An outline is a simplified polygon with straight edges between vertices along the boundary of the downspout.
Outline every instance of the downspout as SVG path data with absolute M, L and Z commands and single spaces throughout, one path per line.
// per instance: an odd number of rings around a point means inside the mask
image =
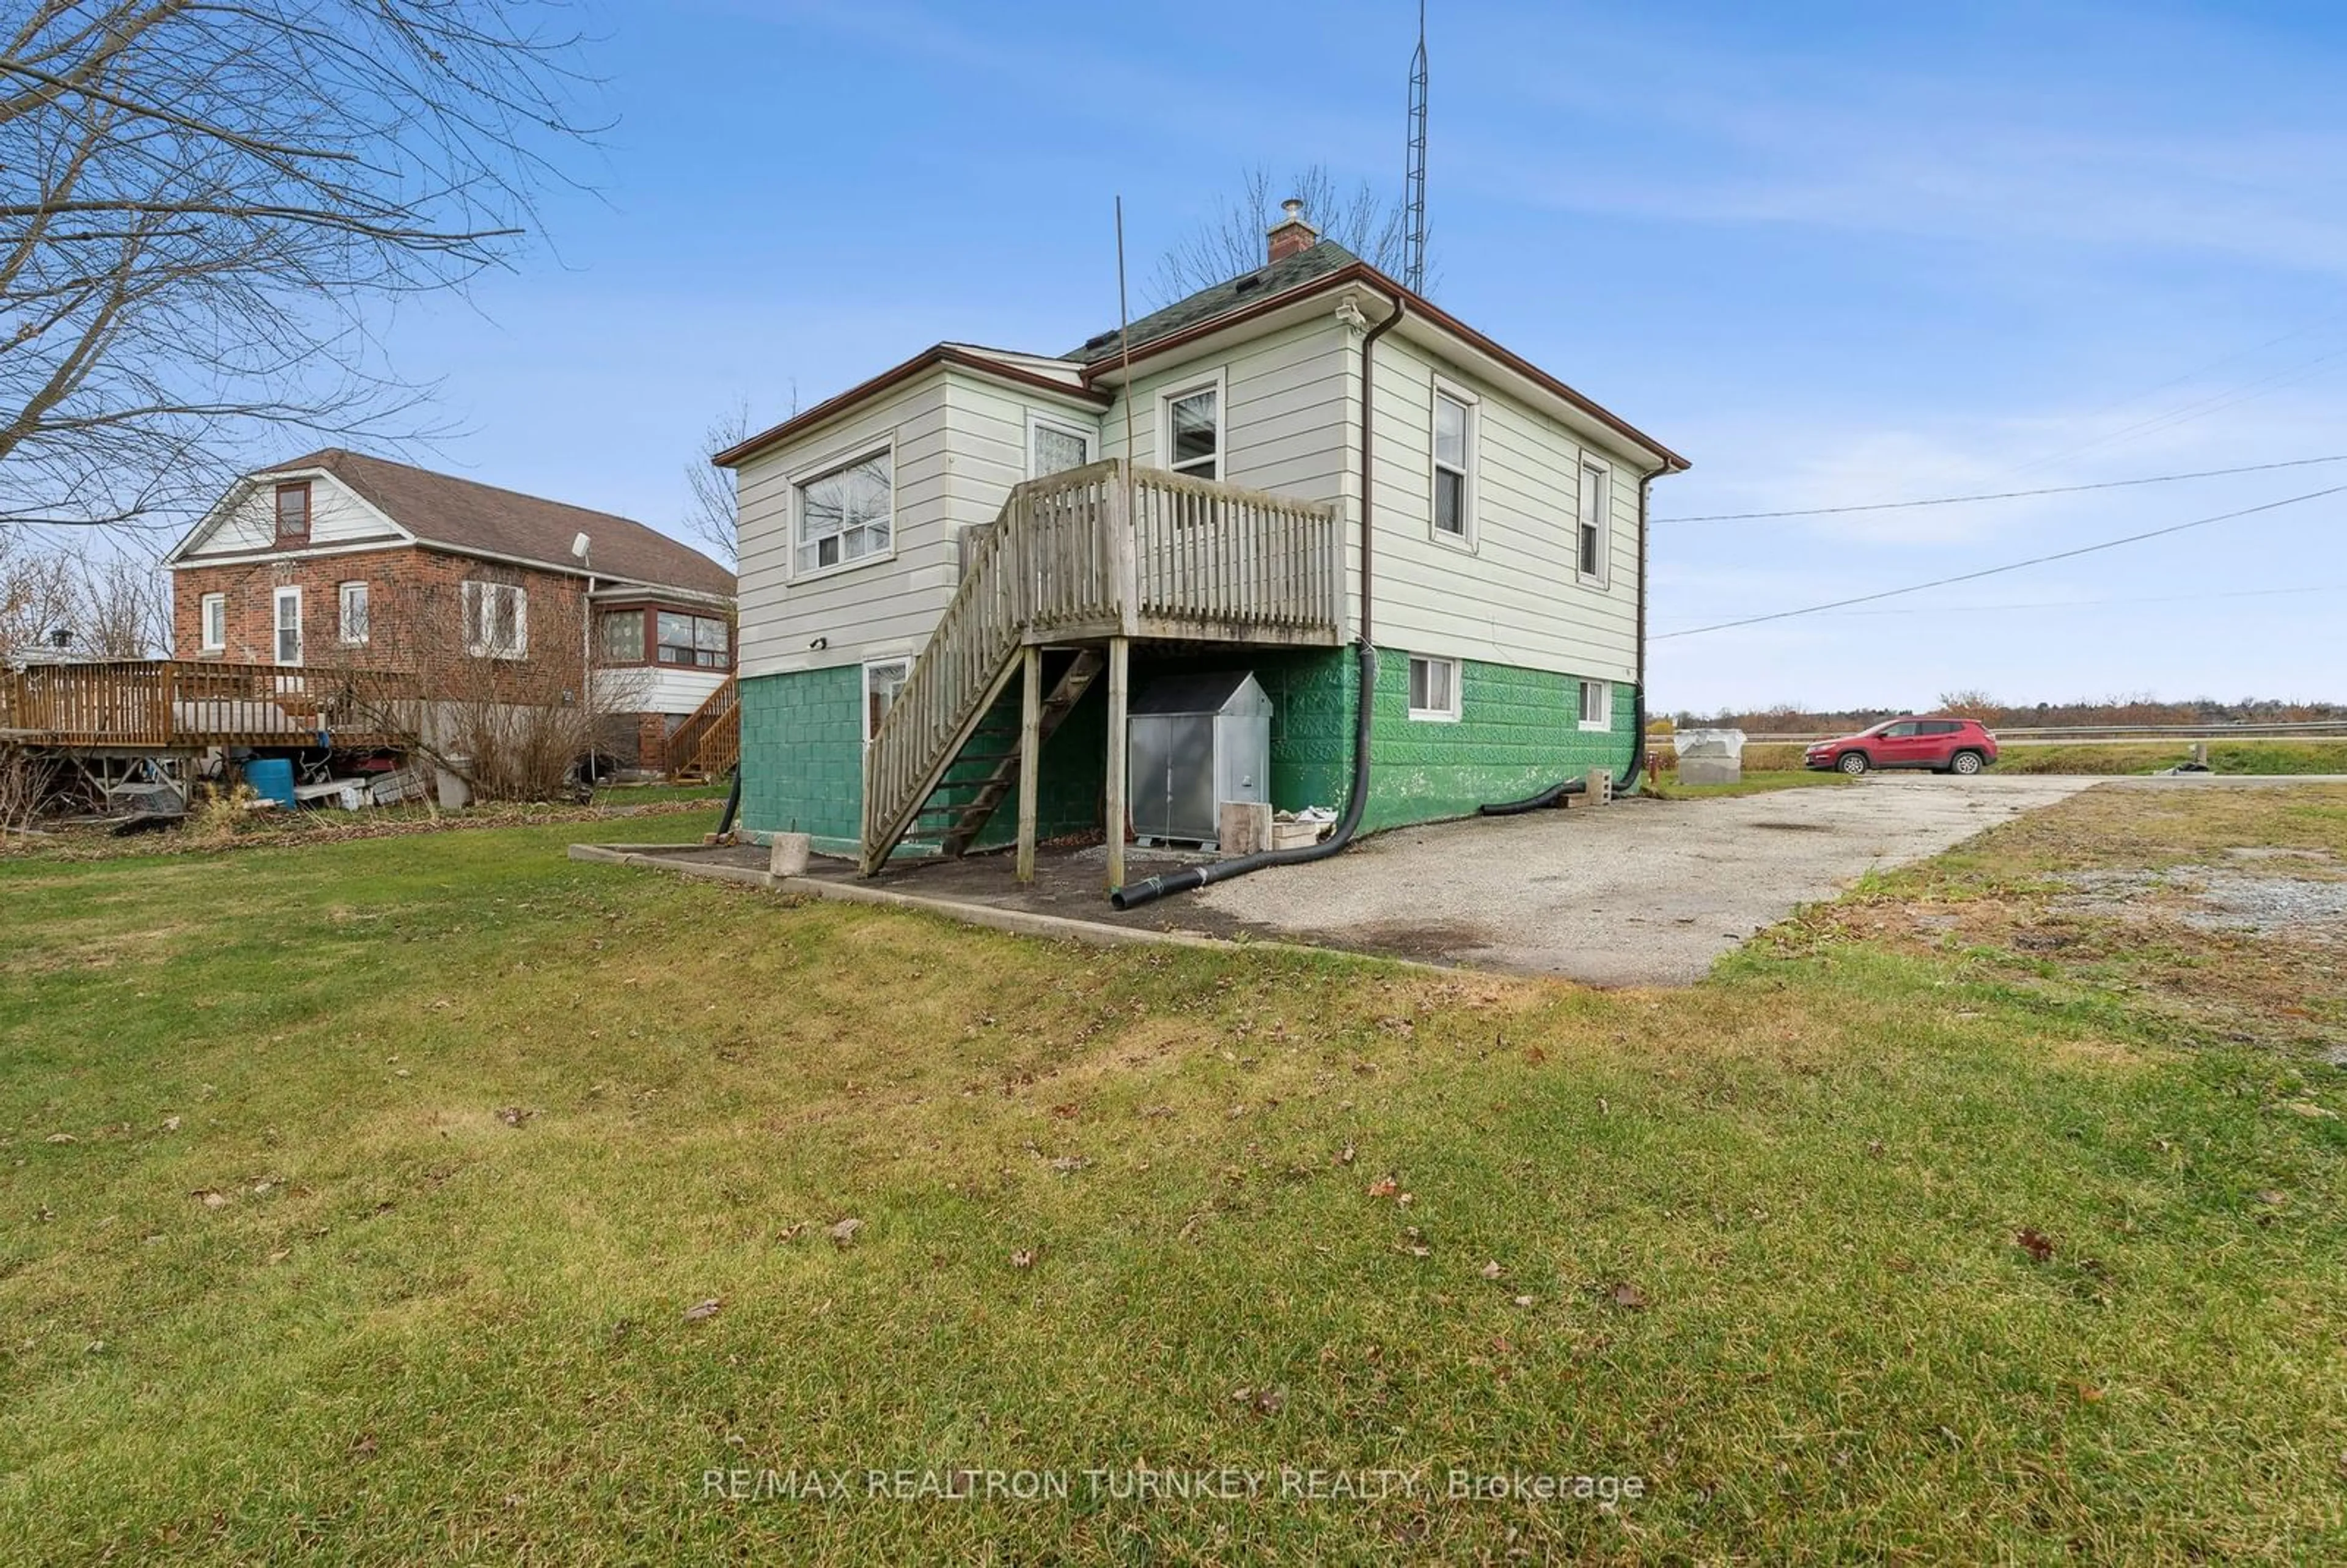
M 1635 605 L 1634 738 L 1622 794 L 1635 794 L 1642 779 L 1646 748 L 1646 719 L 1645 709 L 1648 549 L 1648 503 L 1650 484 L 1665 468 L 1642 474 L 1639 481 L 1637 516 L 1637 588 Z M 1518 815 L 1555 805 L 1564 799 L 1586 793 L 1586 776 L 1564 780 L 1532 795 L 1517 800 L 1480 805 L 1477 814 L 1491 816 Z
M 1407 312 L 1407 295 L 1392 295 L 1393 313 L 1363 334 L 1360 345 L 1361 413 L 1358 543 L 1361 564 L 1360 610 L 1357 641 L 1357 708 L 1350 789 L 1343 814 L 1331 835 L 1315 844 L 1293 849 L 1264 852 L 1165 874 L 1110 892 L 1112 907 L 1122 912 L 1167 896 L 1208 886 L 1270 866 L 1311 863 L 1337 854 L 1351 843 L 1363 818 L 1370 784 L 1371 740 L 1378 662 L 1373 636 L 1373 456 L 1372 351 L 1377 340 L 1399 323 Z

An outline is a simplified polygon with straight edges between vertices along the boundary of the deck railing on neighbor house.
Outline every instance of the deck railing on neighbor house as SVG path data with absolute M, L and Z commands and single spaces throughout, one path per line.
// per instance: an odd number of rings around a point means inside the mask
M 1332 645 L 1342 639 L 1342 545 L 1333 507 L 1142 467 L 1110 459 L 1014 487 L 995 520 L 965 538 L 962 579 L 875 735 L 866 755 L 863 842 L 866 870 L 875 868 L 905 835 L 1016 666 L 1015 653 L 1027 644 L 1078 643 L 1112 638 Z
M 0 737 L 21 743 L 61 747 L 187 751 L 226 745 L 314 746 L 325 735 L 336 744 L 357 745 L 384 742 L 386 704 L 415 695 L 413 678 L 395 672 L 163 660 L 38 664 L 0 672 Z

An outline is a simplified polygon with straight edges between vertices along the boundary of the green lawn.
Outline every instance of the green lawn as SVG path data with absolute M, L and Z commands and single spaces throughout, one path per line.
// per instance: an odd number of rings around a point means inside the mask
M 2071 970 L 1897 927 L 1899 909 L 1979 907 L 2064 860 L 2065 841 L 1997 837 L 1771 934 L 1690 991 L 1606 993 L 1292 954 L 1058 947 L 870 907 L 812 903 L 562 859 L 570 838 L 692 838 L 698 814 L 82 863 L 0 862 L 10 948 L 0 979 L 0 1554 L 16 1560 L 1102 1562 L 2337 1560 L 2347 1553 L 2347 1085 L 2289 1024 L 2213 1027 L 2142 1000 L 2143 970 Z M 1058 1471 L 1068 1498 L 950 1500 L 874 1496 L 864 1471 Z M 1635 1500 L 1452 1500 L 1452 1471 L 1637 1478 Z M 1092 1496 L 1092 1483 L 1217 1465 L 1269 1473 L 1257 1499 Z M 2290 843 L 2347 854 L 2347 791 L 2270 790 Z M 1281 1469 L 1408 1471 L 1379 1496 L 1281 1496 Z M 783 1476 L 848 1471 L 846 1499 L 774 1497 Z

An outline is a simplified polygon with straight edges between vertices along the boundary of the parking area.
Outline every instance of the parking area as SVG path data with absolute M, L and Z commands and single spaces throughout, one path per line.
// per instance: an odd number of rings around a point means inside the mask
M 1311 866 L 1274 868 L 1189 896 L 1183 925 L 1512 971 L 1553 975 L 1603 986 L 1693 983 L 1723 953 L 1804 903 L 1834 896 L 1870 868 L 1896 866 L 1935 854 L 1983 830 L 2105 781 L 2087 776 L 1990 776 L 1881 775 L 1847 785 L 1682 801 L 1626 800 L 1609 806 L 1441 824 L 1383 834 L 1348 854 Z
M 1383 833 L 1326 862 L 1275 868 L 1118 914 L 1106 903 L 1102 848 L 1044 846 L 1031 886 L 1016 886 L 1007 854 L 897 866 L 865 883 L 847 862 L 819 859 L 802 885 L 876 889 L 936 905 L 1081 921 L 1088 927 L 1281 940 L 1440 963 L 1560 977 L 1599 986 L 1693 983 L 1726 951 L 1807 902 L 1832 897 L 1870 869 L 1892 867 L 1933 855 L 1984 829 L 2106 781 L 2092 777 L 1880 775 L 1850 784 L 1687 800 L 1628 799 L 1610 805 L 1447 823 Z M 692 851 L 674 858 L 727 866 L 743 876 L 764 870 L 765 850 L 748 846 Z M 1136 879 L 1194 858 L 1134 853 L 1127 874 Z

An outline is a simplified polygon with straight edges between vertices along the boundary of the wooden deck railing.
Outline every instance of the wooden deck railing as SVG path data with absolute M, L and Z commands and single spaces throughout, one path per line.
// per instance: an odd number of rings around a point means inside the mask
M 670 776 L 716 777 L 738 763 L 740 756 L 739 689 L 737 678 L 729 674 L 693 712 L 682 719 L 668 738 L 666 758 Z
M 0 672 L 0 736 L 23 743 L 65 747 L 193 751 L 220 745 L 316 745 L 323 734 L 338 744 L 370 744 L 391 737 L 379 733 L 386 703 L 414 696 L 413 678 L 387 671 L 248 665 L 169 660 L 32 665 Z
M 905 835 L 1016 666 L 1015 655 L 1024 644 L 1135 638 L 1331 644 L 1342 639 L 1342 548 L 1332 507 L 1135 467 L 1128 490 L 1124 463 L 1112 459 L 1014 487 L 996 519 L 964 540 L 962 579 L 866 752 L 863 832 L 864 868 L 875 871 Z

